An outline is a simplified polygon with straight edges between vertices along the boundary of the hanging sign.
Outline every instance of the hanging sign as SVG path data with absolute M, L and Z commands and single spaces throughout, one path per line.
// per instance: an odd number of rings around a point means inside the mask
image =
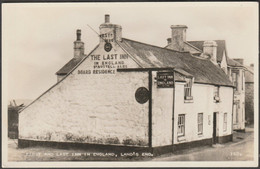
M 149 99 L 150 97 L 149 90 L 144 87 L 141 87 L 137 89 L 135 95 L 136 101 L 141 104 L 142 104 L 146 103 Z
M 174 76 L 173 72 L 157 72 L 157 87 L 160 88 L 174 88 Z

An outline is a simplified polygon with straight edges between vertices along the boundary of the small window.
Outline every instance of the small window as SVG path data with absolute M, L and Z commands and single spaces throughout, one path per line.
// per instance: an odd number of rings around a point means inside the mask
M 218 102 L 220 101 L 219 92 L 219 86 L 215 86 L 214 89 L 214 99 L 217 103 Z
M 203 134 L 203 113 L 198 113 L 198 132 L 199 136 L 201 134 Z
M 178 117 L 178 131 L 177 135 L 180 136 L 184 136 L 185 134 L 185 115 L 184 114 L 180 114 Z
M 185 95 L 184 96 L 185 98 L 183 99 L 188 100 L 192 100 L 193 99 L 192 94 L 192 78 L 186 78 L 186 84 L 184 86 L 184 91 Z
M 223 125 L 224 123 L 223 130 L 226 131 L 227 131 L 227 113 L 224 113 L 224 121 Z

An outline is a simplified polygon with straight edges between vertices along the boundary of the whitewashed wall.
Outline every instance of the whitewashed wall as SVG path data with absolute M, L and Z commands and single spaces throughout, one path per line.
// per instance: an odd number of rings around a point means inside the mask
M 23 111 L 19 115 L 19 139 L 55 141 L 68 142 L 82 142 L 108 144 L 119 144 L 143 146 L 148 146 L 148 102 L 140 105 L 135 99 L 135 91 L 140 87 L 145 87 L 148 89 L 148 72 L 118 72 L 115 74 L 82 74 L 82 70 L 88 70 L 93 71 L 93 61 L 89 56 L 78 68 L 74 70 L 72 74 L 67 77 L 46 93 Z M 116 53 L 119 55 L 125 53 L 113 43 L 114 47 L 111 52 L 105 53 L 102 45 L 92 53 L 93 55 L 100 54 L 111 54 Z M 139 67 L 130 58 L 122 60 L 127 67 Z
M 174 124 L 174 144 L 177 144 L 185 142 L 189 142 L 199 140 L 212 138 L 213 130 L 213 112 L 219 112 L 217 119 L 217 125 L 218 129 L 217 136 L 227 135 L 231 134 L 231 125 L 232 109 L 232 105 L 233 89 L 229 87 L 221 87 L 220 92 L 220 97 L 223 101 L 220 103 L 214 103 L 213 97 L 214 95 L 214 86 L 212 85 L 193 84 L 192 88 L 192 92 L 193 100 L 191 103 L 185 103 L 184 98 L 184 83 L 176 83 L 175 91 L 175 95 Z M 177 137 L 178 121 L 178 114 L 185 114 L 185 137 Z M 201 135 L 198 134 L 198 125 L 197 121 L 198 117 L 198 113 L 203 113 L 203 134 Z M 228 130 L 224 133 L 220 131 L 223 130 L 223 118 L 222 116 L 223 112 L 228 112 Z
M 222 85 L 219 89 L 219 92 L 220 102 L 216 103 L 214 103 L 214 112 L 217 112 L 217 136 L 223 136 L 232 134 L 232 116 L 233 92 L 233 88 L 229 87 L 222 87 Z M 224 129 L 224 113 L 227 113 L 227 129 L 225 132 Z M 213 95 L 212 96 L 213 98 Z
M 239 101 L 238 113 L 238 117 L 236 117 L 236 111 L 235 106 L 234 104 L 233 119 L 233 129 L 238 130 L 244 130 L 245 128 L 245 95 L 245 83 L 244 70 L 242 69 L 239 70 L 238 83 L 238 89 L 234 94 L 234 102 Z M 238 118 L 238 122 L 236 122 L 236 118 Z M 243 89 L 242 86 L 242 82 L 243 84 Z
M 152 73 L 152 81 L 153 79 L 152 86 L 152 146 L 160 146 L 171 145 L 172 143 L 172 125 L 173 105 L 173 88 L 157 88 L 157 84 L 153 82 L 155 77 L 156 77 L 156 73 L 154 70 Z

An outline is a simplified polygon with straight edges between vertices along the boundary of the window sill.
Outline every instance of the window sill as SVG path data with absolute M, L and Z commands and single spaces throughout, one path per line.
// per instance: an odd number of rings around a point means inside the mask
M 201 133 L 202 134 L 198 134 L 199 139 L 200 138 L 205 136 Z
M 193 100 L 193 96 L 184 96 L 184 99 L 187 100 Z
M 182 142 L 186 141 L 186 140 L 185 136 L 178 136 L 177 140 L 178 142 Z
M 184 103 L 193 103 L 193 100 L 191 98 L 190 100 L 186 99 L 185 98 Z

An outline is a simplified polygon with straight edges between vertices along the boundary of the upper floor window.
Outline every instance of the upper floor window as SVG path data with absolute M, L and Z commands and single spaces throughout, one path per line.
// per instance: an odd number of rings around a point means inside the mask
M 178 114 L 178 130 L 177 135 L 180 136 L 184 136 L 185 134 L 185 115 L 184 114 L 180 114 L 179 116 Z
M 203 134 L 203 113 L 198 113 L 198 134 Z
M 184 86 L 184 99 L 187 100 L 192 100 L 193 99 L 192 94 L 192 78 L 186 78 L 186 82 Z
M 219 92 L 219 86 L 215 86 L 214 89 L 214 99 L 217 103 L 218 102 L 220 101 Z

